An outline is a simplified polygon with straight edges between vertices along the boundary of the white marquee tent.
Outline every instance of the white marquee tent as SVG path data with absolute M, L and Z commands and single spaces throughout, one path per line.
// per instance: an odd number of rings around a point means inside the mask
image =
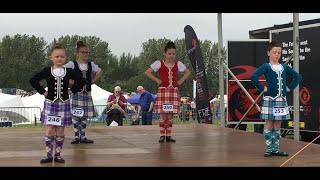
M 33 118 L 31 116 L 32 114 L 28 109 L 24 108 L 26 106 L 24 106 L 22 101 L 21 96 L 17 95 L 11 95 L 0 93 L 0 115 L 1 119 L 8 119 L 13 121 L 13 123 L 19 123 L 29 121 Z
M 39 120 L 43 108 L 44 100 L 44 96 L 37 93 L 31 96 L 26 97 L 22 97 L 18 95 L 11 95 L 0 93 L 0 119 L 2 116 L 5 118 L 9 117 L 9 119 L 13 119 L 14 123 L 29 122 L 34 122 L 35 119 Z M 104 90 L 95 84 L 91 86 L 93 92 L 91 92 L 94 105 L 99 106 L 103 106 L 96 109 L 99 115 L 104 109 L 104 107 L 108 98 L 112 93 Z
M 106 102 L 108 98 L 112 93 L 105 90 L 101 88 L 95 84 L 94 83 L 91 87 L 92 90 L 91 95 L 92 93 L 92 98 L 94 102 L 97 101 L 106 100 L 104 105 L 106 105 Z
M 101 115 L 104 109 L 105 109 L 106 103 L 110 95 L 114 94 L 112 93 L 107 91 L 101 88 L 95 84 L 94 84 L 91 86 L 92 92 L 91 91 L 93 102 L 96 107 L 96 110 L 99 115 Z

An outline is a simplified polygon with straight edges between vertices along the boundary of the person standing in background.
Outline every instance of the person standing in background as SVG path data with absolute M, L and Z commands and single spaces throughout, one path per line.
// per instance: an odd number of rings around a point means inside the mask
M 154 102 L 152 95 L 152 94 L 148 93 L 150 92 L 145 91 L 143 87 L 142 86 L 138 86 L 137 89 L 138 93 L 141 94 L 138 105 L 138 114 L 142 113 L 141 114 L 142 120 L 142 125 L 152 125 L 152 117 Z

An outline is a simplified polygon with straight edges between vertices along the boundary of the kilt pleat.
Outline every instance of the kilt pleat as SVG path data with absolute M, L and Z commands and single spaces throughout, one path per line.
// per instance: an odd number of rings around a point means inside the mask
M 270 120 L 290 120 L 290 116 L 288 106 L 286 99 L 279 97 L 273 100 L 273 99 L 266 97 L 265 96 L 261 102 L 261 110 L 260 117 L 261 119 Z M 273 108 L 275 107 L 285 107 L 286 113 L 286 115 L 278 116 L 274 116 L 273 113 Z
M 162 106 L 164 104 L 172 104 L 173 106 L 173 113 L 175 114 L 179 113 L 180 109 L 180 99 L 179 95 L 178 88 L 173 88 L 159 87 L 158 90 L 156 100 L 156 105 L 155 109 L 156 113 L 167 113 L 163 111 Z
M 76 94 L 71 94 L 71 105 L 72 109 L 75 108 L 82 108 L 84 111 L 84 115 L 82 116 L 88 119 L 91 119 L 95 117 L 96 117 L 96 113 L 94 109 L 93 101 L 92 99 L 91 92 L 80 92 Z
M 72 123 L 72 119 L 70 107 L 70 101 L 68 100 L 64 102 L 58 100 L 54 102 L 53 102 L 50 100 L 46 99 L 44 102 L 44 105 L 43 110 L 41 114 L 40 121 L 44 124 L 46 124 L 46 121 L 45 121 L 48 117 L 49 115 L 60 116 L 61 118 L 61 126 L 70 126 Z

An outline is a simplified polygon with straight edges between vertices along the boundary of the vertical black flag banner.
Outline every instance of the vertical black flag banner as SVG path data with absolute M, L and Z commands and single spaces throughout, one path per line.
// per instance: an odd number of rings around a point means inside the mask
M 194 72 L 195 72 L 196 90 L 196 103 L 197 117 L 199 118 L 200 122 L 203 122 L 212 123 L 212 114 L 210 108 L 210 100 L 207 83 L 204 63 L 203 60 L 202 53 L 200 48 L 200 44 L 195 32 L 191 26 L 187 25 L 184 29 L 185 35 L 185 42 L 188 55 L 191 64 Z

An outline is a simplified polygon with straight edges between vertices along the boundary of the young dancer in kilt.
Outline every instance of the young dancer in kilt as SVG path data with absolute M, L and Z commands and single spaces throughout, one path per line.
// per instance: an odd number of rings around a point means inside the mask
M 66 54 L 65 50 L 62 46 L 57 44 L 52 48 L 51 53 L 49 58 L 53 63 L 53 67 L 46 67 L 40 72 L 34 75 L 30 80 L 32 87 L 45 96 L 45 100 L 43 109 L 40 120 L 43 124 L 47 125 L 45 140 L 46 150 L 46 157 L 39 162 L 46 163 L 54 161 L 60 163 L 64 163 L 65 161 L 61 156 L 61 152 L 64 141 L 64 126 L 68 126 L 72 124 L 72 120 L 70 108 L 69 94 L 72 92 L 76 94 L 85 83 L 85 79 L 75 73 L 72 69 L 63 67 L 66 60 Z M 79 86 L 74 86 L 68 91 L 69 79 L 73 79 Z M 41 79 L 46 79 L 48 90 L 47 92 L 40 84 Z M 55 153 L 53 159 L 53 148 L 55 144 Z
M 87 119 L 93 119 L 96 115 L 91 94 L 91 85 L 95 83 L 102 74 L 102 70 L 93 62 L 88 62 L 89 49 L 82 41 L 78 41 L 76 50 L 77 60 L 75 61 L 71 61 L 64 65 L 65 67 L 74 69 L 74 71 L 86 79 L 87 81 L 81 92 L 71 95 L 71 99 L 72 111 L 75 109 L 80 109 L 84 112 L 82 117 L 73 115 L 74 130 L 75 134 L 75 139 L 71 140 L 71 144 L 86 143 L 92 143 L 95 141 L 86 138 L 86 125 Z M 92 73 L 95 73 L 95 75 L 92 79 Z
M 156 112 L 160 114 L 159 124 L 160 130 L 160 137 L 159 142 L 165 142 L 163 141 L 172 142 L 176 142 L 171 136 L 171 132 L 173 123 L 172 119 L 174 114 L 178 114 L 180 109 L 180 99 L 178 90 L 178 86 L 182 84 L 190 75 L 190 72 L 183 63 L 175 60 L 176 52 L 176 48 L 173 42 L 169 41 L 166 46 L 165 45 L 164 54 L 165 58 L 162 60 L 158 60 L 151 64 L 149 68 L 145 71 L 145 75 L 149 78 L 154 81 L 158 84 L 158 90 L 156 100 Z M 184 74 L 182 78 L 178 81 L 178 72 L 183 72 Z M 158 72 L 159 78 L 153 75 L 153 72 Z
M 266 150 L 264 156 L 267 157 L 274 155 L 277 156 L 289 156 L 286 152 L 279 151 L 280 129 L 282 120 L 289 120 L 290 118 L 286 96 L 286 92 L 291 92 L 295 89 L 302 78 L 299 74 L 286 64 L 280 64 L 279 60 L 281 56 L 281 44 L 278 42 L 270 42 L 267 53 L 269 57 L 269 63 L 266 63 L 260 66 L 257 70 L 252 73 L 251 78 L 252 83 L 258 88 L 260 92 L 264 91 L 263 99 L 261 102 L 261 108 L 260 117 L 265 120 L 264 129 L 264 137 L 266 146 Z M 262 74 L 265 77 L 267 86 L 263 86 L 259 81 L 259 78 Z M 287 87 L 286 81 L 288 74 L 294 79 Z

